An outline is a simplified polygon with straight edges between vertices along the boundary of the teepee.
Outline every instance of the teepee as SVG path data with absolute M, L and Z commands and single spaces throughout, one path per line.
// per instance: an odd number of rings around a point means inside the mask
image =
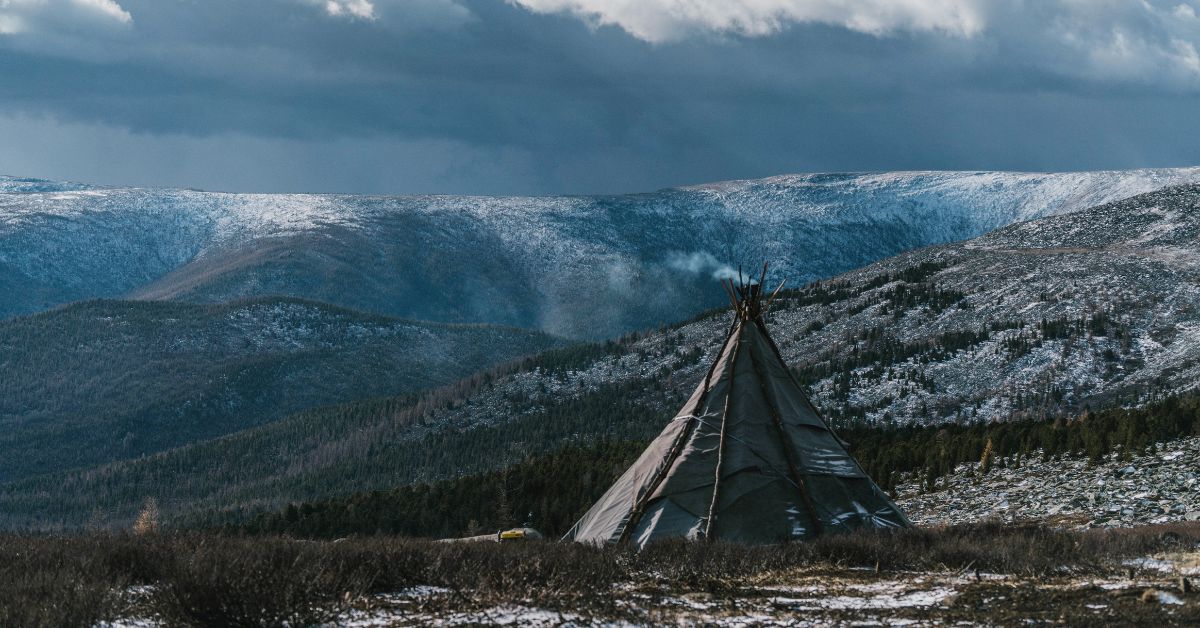
M 634 542 L 639 548 L 652 541 L 669 538 L 720 540 L 759 544 L 813 538 L 820 535 L 866 527 L 895 528 L 912 525 L 894 503 L 876 486 L 829 428 L 791 374 L 766 329 L 763 317 L 773 298 L 764 298 L 759 283 L 727 285 L 736 314 L 719 355 L 694 393 L 672 421 L 631 466 L 565 536 L 564 540 L 595 543 Z

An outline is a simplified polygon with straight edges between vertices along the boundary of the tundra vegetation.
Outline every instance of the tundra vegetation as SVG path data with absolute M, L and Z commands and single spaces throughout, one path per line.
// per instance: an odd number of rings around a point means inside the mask
M 1053 613 L 1066 613 L 1103 597 L 1115 619 L 1155 619 L 1174 624 L 1200 620 L 1200 599 L 1136 559 L 1163 552 L 1195 551 L 1200 542 L 1200 523 L 1075 532 L 1030 525 L 978 524 L 974 525 L 826 536 L 811 542 L 760 547 L 678 542 L 656 543 L 639 553 L 621 545 L 601 547 L 550 542 L 504 543 L 444 543 L 390 536 L 354 537 L 337 541 L 304 541 L 275 536 L 235 536 L 193 533 L 56 537 L 0 536 L 0 626 L 92 626 L 104 621 L 139 618 L 167 625 L 223 626 L 313 625 L 388 605 L 389 595 L 426 590 L 440 594 L 388 607 L 398 621 L 515 603 L 591 619 L 666 620 L 667 615 L 645 615 L 676 595 L 701 595 L 710 600 L 750 600 L 764 596 L 764 581 L 775 587 L 821 579 L 914 577 L 918 574 L 968 574 L 954 600 L 943 600 L 936 610 L 950 616 L 1012 618 L 1005 603 L 981 603 L 1002 575 L 1005 587 L 1016 592 L 1025 583 L 1052 583 L 1045 594 L 1096 578 L 1123 577 L 1136 592 L 1079 584 L 1083 593 L 1065 600 Z M 1185 602 L 1179 605 L 1137 604 L 1138 595 L 1153 587 Z

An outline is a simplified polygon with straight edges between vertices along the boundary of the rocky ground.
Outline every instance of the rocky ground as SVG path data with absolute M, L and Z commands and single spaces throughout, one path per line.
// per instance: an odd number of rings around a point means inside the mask
M 1042 461 L 1040 457 L 1021 461 L 1017 467 L 1011 459 L 1002 466 L 994 466 L 987 475 L 979 472 L 978 465 L 962 465 L 952 474 L 938 480 L 934 490 L 928 492 L 918 477 L 910 477 L 897 487 L 897 502 L 917 525 L 965 523 L 994 518 L 1010 521 L 1037 520 L 1075 527 L 1108 527 L 1200 520 L 1200 439 L 1194 438 L 1157 445 L 1157 452 L 1124 460 L 1114 454 L 1102 463 L 1090 467 L 1083 459 Z

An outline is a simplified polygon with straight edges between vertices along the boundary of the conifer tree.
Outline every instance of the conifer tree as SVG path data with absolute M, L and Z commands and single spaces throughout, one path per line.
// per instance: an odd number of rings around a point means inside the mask
M 992 468 L 993 458 L 993 443 L 990 437 L 987 440 L 980 459 L 979 467 L 982 474 L 988 474 Z
M 159 525 L 159 510 L 157 502 L 153 497 L 148 497 L 145 501 L 142 509 L 133 527 L 133 532 L 138 535 L 147 535 L 157 533 Z

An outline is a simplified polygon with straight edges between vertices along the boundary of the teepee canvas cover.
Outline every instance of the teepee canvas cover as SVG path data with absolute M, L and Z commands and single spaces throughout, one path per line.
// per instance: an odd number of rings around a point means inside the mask
M 864 527 L 892 528 L 912 525 L 866 474 L 831 431 L 788 370 L 763 323 L 763 305 L 758 285 L 734 287 L 729 286 L 737 315 L 721 350 L 704 380 L 668 426 L 563 539 L 596 543 L 632 542 L 640 547 L 653 540 L 680 538 L 765 543 L 812 538 L 822 534 Z

